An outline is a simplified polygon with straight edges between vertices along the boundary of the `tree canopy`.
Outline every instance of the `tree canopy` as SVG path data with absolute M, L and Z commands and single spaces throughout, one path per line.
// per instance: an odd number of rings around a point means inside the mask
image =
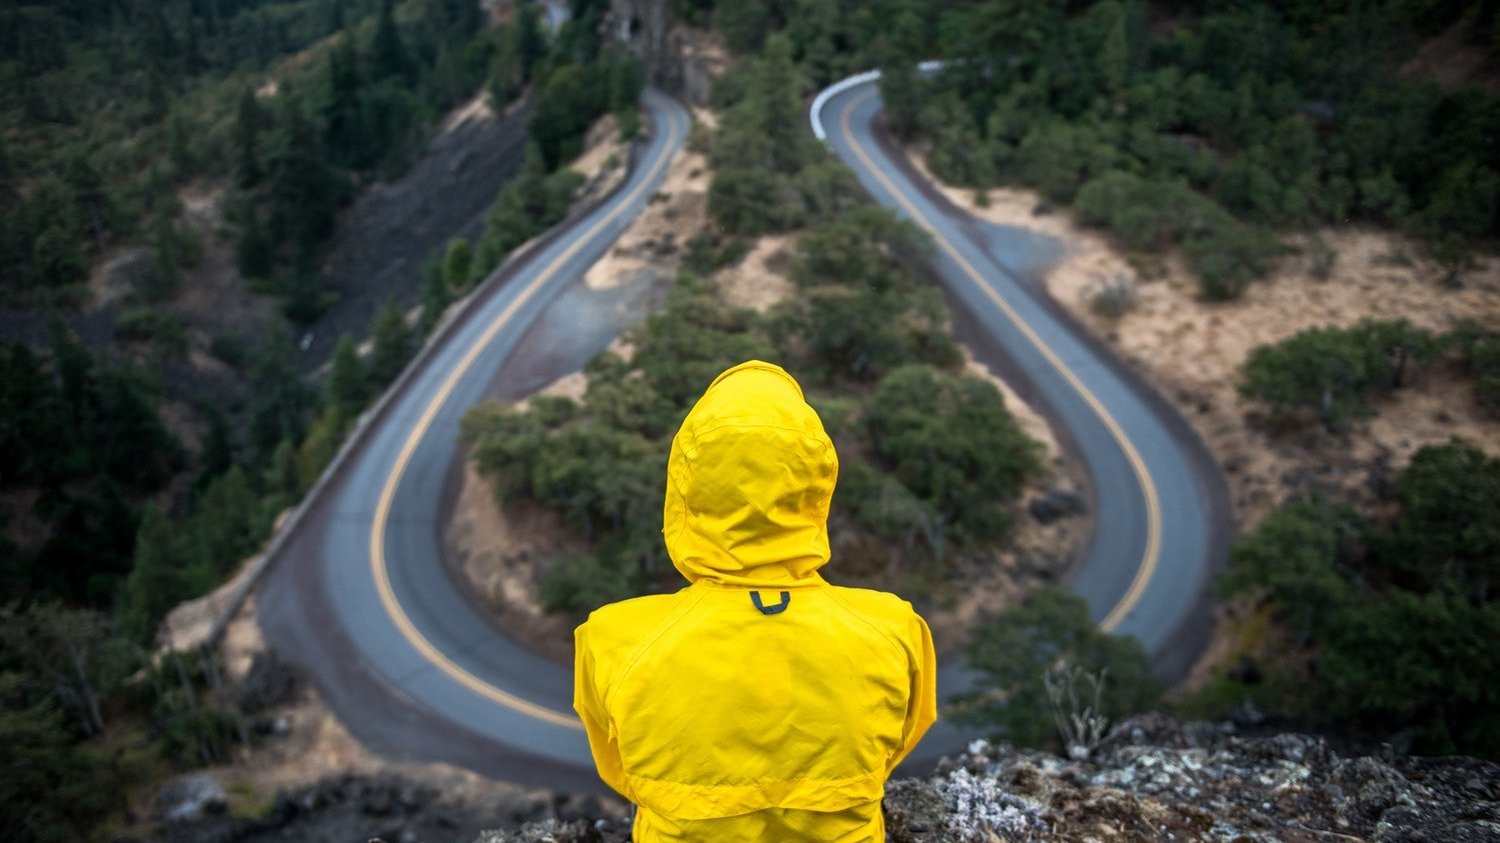
M 1222 587 L 1227 594 L 1257 595 L 1271 602 L 1316 656 L 1311 669 L 1317 708 L 1295 699 L 1280 699 L 1279 705 L 1311 719 L 1398 737 L 1418 751 L 1432 753 L 1464 752 L 1496 757 L 1500 752 L 1500 721 L 1495 717 L 1500 664 L 1490 643 L 1500 626 L 1500 601 L 1496 600 L 1500 563 L 1493 513 L 1500 504 L 1500 460 L 1456 439 L 1445 445 L 1422 447 L 1394 482 L 1392 516 L 1363 518 L 1350 509 L 1314 498 L 1290 502 L 1235 542 Z

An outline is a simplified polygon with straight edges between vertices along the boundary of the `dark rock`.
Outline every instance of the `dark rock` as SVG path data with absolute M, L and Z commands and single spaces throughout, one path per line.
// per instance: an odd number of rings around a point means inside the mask
M 1244 684 L 1251 685 L 1259 684 L 1262 678 L 1257 662 L 1251 657 L 1247 655 L 1242 655 L 1226 674 L 1230 679 Z
M 393 812 L 393 801 L 391 791 L 384 787 L 376 787 L 364 798 L 361 807 L 364 814 L 372 816 L 386 816 Z
M 893 838 L 899 837 L 910 840 L 937 840 L 946 811 L 944 800 L 938 789 L 928 782 L 917 780 L 901 780 L 888 785 L 883 805 L 886 816 L 887 832 Z
M 1049 524 L 1061 518 L 1084 513 L 1087 510 L 1082 498 L 1074 492 L 1063 490 L 1050 490 L 1041 497 L 1033 499 L 1028 506 L 1028 510 L 1034 519 L 1043 524 Z
M 301 682 L 300 675 L 295 667 L 281 661 L 270 651 L 255 653 L 249 670 L 238 688 L 238 700 L 241 711 L 247 714 L 254 714 L 268 708 L 290 702 L 296 698 Z
M 578 820 L 591 820 L 600 816 L 603 812 L 602 805 L 599 799 L 595 796 L 566 795 L 553 799 L 553 810 L 555 815 L 560 821 L 567 822 Z
M 414 812 L 421 809 L 431 797 L 431 793 L 414 785 L 407 785 L 400 788 L 397 799 L 402 809 L 409 813 Z
M 542 822 L 552 817 L 553 810 L 552 801 L 540 796 L 536 796 L 523 800 L 510 811 L 510 819 L 512 824 L 517 825 Z

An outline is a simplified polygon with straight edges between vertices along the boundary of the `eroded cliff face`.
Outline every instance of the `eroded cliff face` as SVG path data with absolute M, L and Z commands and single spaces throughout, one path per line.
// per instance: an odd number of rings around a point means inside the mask
M 1080 761 L 976 741 L 966 754 L 943 762 L 931 778 L 897 780 L 889 784 L 884 806 L 891 843 L 954 841 L 1376 841 L 1383 843 L 1500 841 L 1500 765 L 1471 758 L 1341 757 L 1321 738 L 1296 734 L 1256 737 L 1237 737 L 1232 726 L 1181 722 L 1150 714 L 1118 723 L 1088 760 Z M 630 839 L 623 819 L 600 819 L 532 823 L 515 831 L 484 832 L 475 843 L 610 843 Z
M 673 22 L 666 0 L 612 0 L 607 26 L 610 40 L 623 45 L 630 53 L 641 60 L 651 83 L 693 105 L 700 106 L 706 104 L 711 81 L 728 63 L 727 53 L 717 35 Z

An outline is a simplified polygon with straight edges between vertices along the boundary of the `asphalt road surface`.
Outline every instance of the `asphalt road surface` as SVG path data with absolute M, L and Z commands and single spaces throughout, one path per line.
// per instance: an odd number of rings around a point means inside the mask
M 287 541 L 259 589 L 257 614 L 272 648 L 306 668 L 341 721 L 366 745 L 389 756 L 448 761 L 486 774 L 558 789 L 599 790 L 582 732 L 571 712 L 571 673 L 511 642 L 489 625 L 453 581 L 441 558 L 442 502 L 452 480 L 460 418 L 465 410 L 495 390 L 497 378 L 531 325 L 604 251 L 651 196 L 687 132 L 690 118 L 678 104 L 652 90 L 645 99 L 653 130 L 624 187 L 599 206 L 562 226 L 488 284 L 480 299 L 416 363 L 367 422 L 352 450 Z M 833 97 L 824 110 L 833 149 L 853 167 L 872 196 L 933 232 L 938 246 L 934 272 L 949 292 L 964 339 L 1064 427 L 1064 439 L 1088 469 L 1098 527 L 1073 583 L 1107 628 L 1141 637 L 1164 673 L 1177 673 L 1201 649 L 1208 578 L 1222 551 L 1226 508 L 1222 479 L 1200 443 L 1167 405 L 1009 270 L 1035 254 L 1024 233 L 983 227 L 936 199 L 871 129 L 879 103 L 872 84 Z M 919 764 L 963 746 L 963 732 L 939 725 L 912 758 Z M 957 664 L 939 678 L 945 693 L 965 681 Z
M 1222 474 L 1201 441 L 1168 404 L 1051 301 L 1025 274 L 1042 244 L 1023 232 L 978 221 L 957 209 L 924 182 L 878 128 L 880 98 L 874 80 L 852 85 L 826 99 L 818 115 L 831 148 L 856 174 L 874 200 L 929 232 L 935 245 L 932 268 L 954 307 L 962 338 L 1060 428 L 1065 446 L 1080 459 L 1088 474 L 1095 529 L 1088 547 L 1074 568 L 1070 584 L 1085 599 L 1101 628 L 1139 638 L 1164 676 L 1180 676 L 1201 651 L 1207 629 L 1207 588 L 1224 555 L 1228 521 L 1227 493 Z
M 373 749 L 393 756 L 447 761 L 535 785 L 580 790 L 598 789 L 583 733 L 571 711 L 571 673 L 498 634 L 453 581 L 442 561 L 440 511 L 457 450 L 460 420 L 466 410 L 487 396 L 526 332 L 562 292 L 595 262 L 650 199 L 686 136 L 691 118 L 678 103 L 653 90 L 643 100 L 654 131 L 638 153 L 626 184 L 602 204 L 563 226 L 489 282 L 480 299 L 419 359 L 364 428 L 352 452 L 311 507 L 260 586 L 256 612 L 270 644 L 280 655 L 303 665 L 349 731 Z

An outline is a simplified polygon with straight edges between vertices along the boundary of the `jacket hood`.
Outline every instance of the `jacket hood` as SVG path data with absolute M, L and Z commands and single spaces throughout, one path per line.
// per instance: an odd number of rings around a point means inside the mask
M 706 580 L 729 585 L 756 586 L 810 584 L 819 580 L 816 572 L 829 558 L 827 517 L 839 467 L 834 447 L 814 409 L 807 404 L 799 384 L 778 365 L 750 360 L 720 373 L 691 410 L 673 440 L 668 463 L 663 529 L 666 547 L 676 568 L 691 582 Z

